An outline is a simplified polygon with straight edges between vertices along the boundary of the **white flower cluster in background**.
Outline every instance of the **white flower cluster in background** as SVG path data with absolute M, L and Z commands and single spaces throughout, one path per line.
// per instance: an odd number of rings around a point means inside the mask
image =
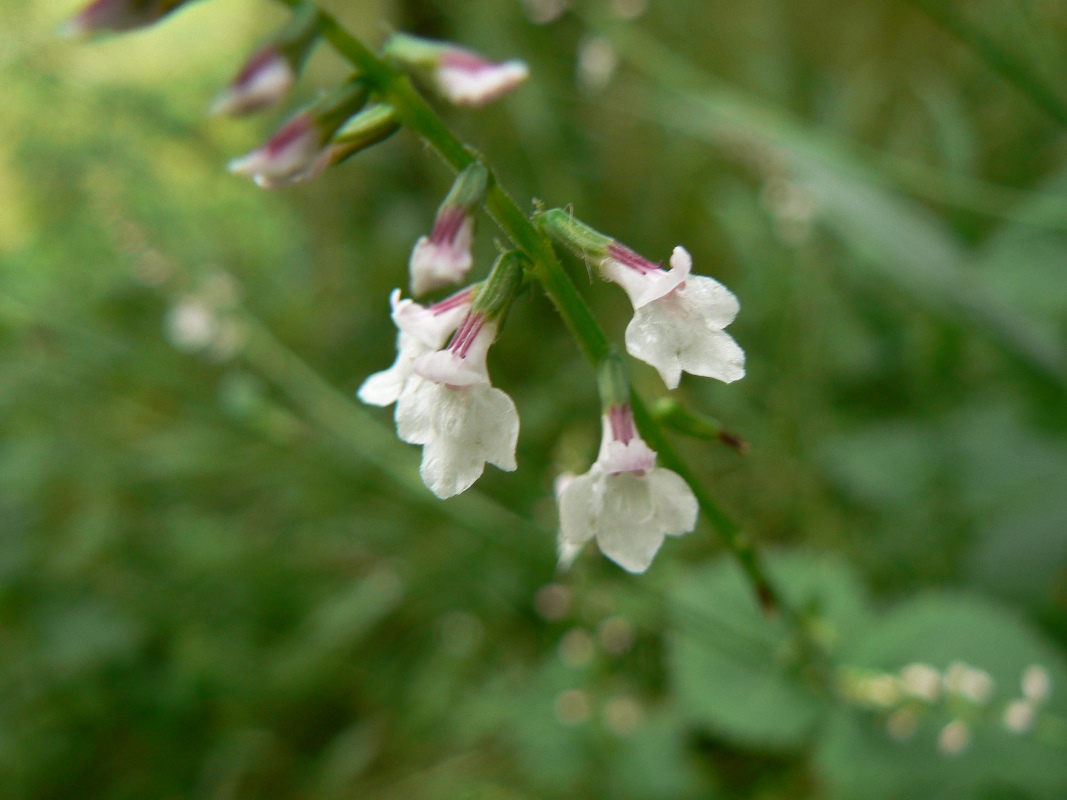
M 969 748 L 978 726 L 986 730 L 1000 729 L 1014 735 L 1023 735 L 1032 731 L 1043 706 L 1051 695 L 1051 681 L 1047 668 L 1037 664 L 1027 666 L 1020 679 L 1021 697 L 996 703 L 996 682 L 986 670 L 955 660 L 941 670 L 930 664 L 919 662 L 910 663 L 895 673 L 846 667 L 837 674 L 837 692 L 847 703 L 884 714 L 886 732 L 892 740 L 902 742 L 913 738 L 924 722 L 937 726 L 936 747 L 945 756 L 959 755 Z

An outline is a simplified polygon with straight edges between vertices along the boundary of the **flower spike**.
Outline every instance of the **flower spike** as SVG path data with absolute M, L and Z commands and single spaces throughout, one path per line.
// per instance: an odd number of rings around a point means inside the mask
M 623 365 L 616 355 L 602 361 L 600 376 L 602 407 L 602 442 L 597 459 L 586 474 L 557 481 L 556 491 L 560 512 L 559 554 L 561 567 L 568 567 L 586 541 L 595 538 L 602 553 L 631 573 L 642 573 L 647 570 L 667 535 L 682 535 L 695 529 L 699 505 L 689 485 L 676 472 L 655 466 L 656 456 L 640 436 L 635 427 Z
M 487 461 L 506 471 L 516 470 L 515 452 L 519 429 L 519 419 L 515 405 L 508 395 L 491 385 L 485 359 L 512 299 L 522 284 L 524 257 L 515 251 L 500 257 L 447 348 L 415 358 L 412 365 L 413 375 L 406 382 L 397 401 L 395 418 L 399 437 L 406 442 L 424 446 L 420 474 L 424 482 L 438 497 L 444 499 L 465 491 L 480 477 Z
M 428 73 L 438 93 L 455 105 L 473 107 L 483 106 L 511 92 L 528 78 L 529 70 L 526 64 L 518 59 L 494 64 L 473 52 L 449 43 L 428 40 L 397 32 L 385 44 L 384 53 L 388 58 L 401 66 Z
M 677 388 L 683 371 L 729 383 L 744 377 L 745 353 L 723 329 L 733 321 L 739 310 L 737 298 L 722 284 L 709 277 L 691 274 L 692 258 L 683 247 L 675 247 L 670 260 L 671 270 L 666 270 L 618 242 L 599 233 L 562 210 L 556 209 L 544 213 L 539 220 L 541 227 L 556 241 L 578 255 L 595 261 L 605 279 L 619 284 L 629 296 L 635 312 L 625 334 L 627 352 L 655 367 L 668 387 Z
M 65 24 L 62 30 L 63 34 L 70 37 L 82 37 L 105 32 L 123 32 L 151 25 L 184 4 L 188 0 L 95 0 Z
M 484 202 L 488 183 L 488 170 L 479 162 L 474 162 L 459 173 L 449 193 L 439 208 L 431 234 L 418 240 L 412 252 L 410 260 L 411 290 L 414 295 L 419 296 L 447 285 L 461 283 L 466 277 L 473 263 L 471 250 L 478 211 Z
M 323 99 L 290 119 L 264 146 L 230 163 L 230 172 L 251 177 L 261 188 L 274 189 L 308 181 L 320 175 L 332 162 L 331 141 L 338 129 L 365 104 L 369 95 L 369 89 L 363 81 L 356 79 L 326 95 Z
M 279 101 L 289 92 L 320 37 L 318 9 L 313 5 L 308 4 L 297 9 L 288 24 L 251 56 L 234 79 L 215 100 L 212 107 L 212 114 L 235 116 L 249 114 L 274 104 Z

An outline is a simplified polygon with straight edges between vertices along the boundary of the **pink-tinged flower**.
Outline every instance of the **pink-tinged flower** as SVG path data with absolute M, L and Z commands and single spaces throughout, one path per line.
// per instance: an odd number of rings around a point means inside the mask
M 214 114 L 241 115 L 248 114 L 274 104 L 282 99 L 291 89 L 320 38 L 320 19 L 318 9 L 312 4 L 303 4 L 296 9 L 285 26 L 280 29 L 250 57 L 229 86 L 216 99 L 212 108 Z
M 519 59 L 500 63 L 493 63 L 470 51 L 455 46 L 445 50 L 440 57 L 434 73 L 434 78 L 438 91 L 451 102 L 459 106 L 478 107 L 485 105 L 513 91 L 529 77 L 529 67 Z
M 528 78 L 529 70 L 524 62 L 515 60 L 499 63 L 490 62 L 477 54 L 449 43 L 434 41 L 398 33 L 389 38 L 384 49 L 386 56 L 395 63 L 428 75 L 437 91 L 455 105 L 474 107 L 485 105 L 512 91 Z
M 637 433 L 630 407 L 624 403 L 608 407 L 602 419 L 603 434 L 599 457 L 585 474 L 557 482 L 556 492 L 560 510 L 560 530 L 559 549 L 561 566 L 567 567 L 587 540 L 595 538 L 602 553 L 629 572 L 641 573 L 647 570 L 667 535 L 682 535 L 695 529 L 698 512 L 697 500 L 687 483 L 673 471 L 655 466 L 656 455 Z
M 396 289 L 391 293 L 392 318 L 398 329 L 397 342 L 397 358 L 390 368 L 369 376 L 360 387 L 357 397 L 365 403 L 384 407 L 396 402 L 413 372 L 413 364 L 418 357 L 441 349 L 449 337 L 458 327 L 469 311 L 475 290 L 469 288 L 427 308 L 409 299 L 401 299 L 400 289 Z
M 678 387 L 682 371 L 730 382 L 744 377 L 745 353 L 723 329 L 735 318 L 739 310 L 737 298 L 723 285 L 708 276 L 691 275 L 692 261 L 690 254 L 682 247 L 675 247 L 670 260 L 671 270 L 665 270 L 614 240 L 589 227 L 562 209 L 553 209 L 538 216 L 538 224 L 553 239 L 579 256 L 596 263 L 603 277 L 620 285 L 627 293 L 636 312 L 626 330 L 626 350 L 633 356 L 655 367 L 669 388 Z
M 290 119 L 265 145 L 241 158 L 231 161 L 229 168 L 231 172 L 251 178 L 263 189 L 276 189 L 309 181 L 317 177 L 330 165 L 328 138 L 325 142 L 311 114 L 304 112 Z
M 183 4 L 187 0 L 95 0 L 65 24 L 62 31 L 65 36 L 78 37 L 104 32 L 121 32 L 135 29 L 153 24 Z
M 419 296 L 447 285 L 462 283 L 473 264 L 472 247 L 475 224 L 474 217 L 467 214 L 463 208 L 455 207 L 444 211 L 437 216 L 431 235 L 420 237 L 412 252 L 409 265 L 411 280 L 411 290 L 414 295 Z
M 363 107 L 369 94 L 367 86 L 359 81 L 353 81 L 333 91 L 313 106 L 291 118 L 264 146 L 230 163 L 229 168 L 231 172 L 252 178 L 261 188 L 274 189 L 309 181 L 322 173 L 338 156 L 331 145 L 335 133 Z
M 417 296 L 451 284 L 462 283 L 473 265 L 472 246 L 477 215 L 484 201 L 488 184 L 488 172 L 484 165 L 475 161 L 458 174 L 449 193 L 440 205 L 430 237 L 420 237 L 413 249 L 409 265 L 412 293 Z
M 668 387 L 674 390 L 678 385 L 683 371 L 697 376 L 710 377 L 729 383 L 744 377 L 745 354 L 732 337 L 722 330 L 735 319 L 740 308 L 737 299 L 724 285 L 707 276 L 691 275 L 692 258 L 684 248 L 676 247 L 672 254 L 669 272 L 650 265 L 634 253 L 616 244 L 609 248 L 609 257 L 600 265 L 604 276 L 624 287 L 634 306 L 635 313 L 625 332 L 626 349 L 631 355 L 655 367 Z
M 296 80 L 296 72 L 290 60 L 275 45 L 268 45 L 257 52 L 249 59 L 231 83 L 216 98 L 212 106 L 212 114 L 235 116 L 249 114 L 272 105 L 279 101 L 290 91 Z
M 520 421 L 515 405 L 508 395 L 491 385 L 486 364 L 487 352 L 497 333 L 497 323 L 488 321 L 479 313 L 471 312 L 463 321 L 447 349 L 417 357 L 413 364 L 414 375 L 407 381 L 397 402 L 396 419 L 398 434 L 403 441 L 424 446 L 420 474 L 425 484 L 437 496 L 444 499 L 465 491 L 480 477 L 487 461 L 508 472 L 517 469 L 515 456 Z

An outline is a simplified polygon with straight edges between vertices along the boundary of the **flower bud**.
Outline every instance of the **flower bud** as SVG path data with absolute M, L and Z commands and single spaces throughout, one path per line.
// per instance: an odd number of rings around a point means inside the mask
M 212 108 L 213 113 L 235 116 L 248 114 L 274 104 L 289 92 L 320 37 L 318 10 L 309 3 L 296 10 L 289 23 L 252 55 L 231 83 L 216 99 Z
M 385 44 L 384 53 L 387 58 L 400 66 L 428 74 L 438 92 L 449 101 L 460 106 L 477 107 L 487 104 L 510 92 L 527 79 L 529 72 L 526 63 L 516 60 L 500 63 L 493 63 L 470 51 L 449 43 L 427 40 L 397 32 Z
M 412 292 L 417 296 L 441 287 L 462 282 L 473 264 L 472 247 L 477 213 L 484 201 L 488 185 L 488 170 L 479 162 L 474 162 L 459 173 L 449 193 L 439 208 L 431 234 L 420 238 L 413 249 L 409 265 Z
M 103 32 L 122 32 L 147 26 L 156 22 L 186 2 L 186 0 L 95 0 L 65 24 L 62 31 L 64 35 L 71 37 L 81 37 Z
M 356 79 L 329 93 L 312 106 L 289 120 L 264 146 L 229 164 L 230 172 L 250 177 L 263 188 L 273 189 L 308 181 L 318 176 L 332 163 L 331 140 L 340 127 L 363 107 L 369 95 L 369 89 L 363 80 Z

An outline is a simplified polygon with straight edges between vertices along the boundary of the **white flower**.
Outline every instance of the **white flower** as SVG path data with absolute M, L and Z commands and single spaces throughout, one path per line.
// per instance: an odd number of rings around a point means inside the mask
M 668 387 L 673 389 L 678 386 L 682 372 L 713 378 L 729 383 L 744 377 L 744 352 L 723 329 L 735 318 L 739 310 L 738 300 L 725 286 L 707 276 L 691 275 L 692 261 L 690 254 L 682 247 L 675 247 L 670 260 L 671 270 L 664 270 L 621 245 L 612 244 L 600 266 L 604 277 L 619 284 L 629 296 L 636 312 L 625 333 L 627 351 L 633 356 L 655 367 Z
M 474 107 L 485 105 L 512 91 L 529 77 L 529 69 L 523 61 L 515 60 L 494 64 L 469 51 L 458 47 L 450 47 L 442 51 L 437 61 L 434 77 L 438 89 L 443 96 L 456 105 Z
M 248 114 L 274 104 L 287 94 L 295 82 L 296 75 L 291 63 L 276 47 L 267 46 L 252 56 L 231 83 L 215 100 L 212 106 L 212 114 L 234 116 Z
M 673 471 L 655 466 L 656 455 L 635 431 L 631 410 L 625 406 L 614 406 L 603 418 L 603 438 L 598 458 L 587 473 L 556 484 L 560 511 L 560 556 L 562 565 L 566 567 L 584 543 L 595 537 L 601 552 L 629 572 L 641 573 L 647 570 L 667 535 L 681 535 L 695 528 L 698 512 L 697 500 L 687 483 Z
M 311 115 L 305 111 L 291 119 L 262 147 L 239 159 L 230 162 L 229 168 L 231 172 L 250 177 L 262 188 L 273 189 L 308 181 L 320 175 L 331 162 L 330 148 L 323 142 L 323 136 Z
M 358 398 L 365 403 L 384 407 L 393 403 L 398 399 L 408 379 L 413 373 L 413 364 L 419 356 L 439 350 L 445 343 L 449 335 L 455 331 L 469 310 L 474 290 L 466 290 L 429 307 L 424 307 L 408 299 L 401 299 L 400 290 L 396 288 L 391 294 L 392 318 L 398 329 L 397 342 L 397 358 L 389 369 L 373 374 L 366 379 L 358 391 Z
M 475 220 L 461 205 L 439 213 L 429 238 L 422 236 L 417 242 L 411 254 L 410 265 L 411 290 L 414 295 L 419 296 L 447 285 L 461 283 L 470 271 L 473 261 L 471 250 L 474 233 Z
M 517 469 L 515 456 L 519 427 L 517 409 L 506 393 L 491 386 L 486 365 L 487 350 L 496 336 L 497 323 L 487 322 L 477 314 L 471 314 L 463 322 L 447 349 L 417 357 L 413 364 L 414 373 L 405 384 L 397 402 L 396 419 L 399 438 L 407 442 L 424 446 L 420 473 L 424 483 L 439 497 L 444 499 L 465 491 L 480 477 L 487 461 L 508 472 Z

